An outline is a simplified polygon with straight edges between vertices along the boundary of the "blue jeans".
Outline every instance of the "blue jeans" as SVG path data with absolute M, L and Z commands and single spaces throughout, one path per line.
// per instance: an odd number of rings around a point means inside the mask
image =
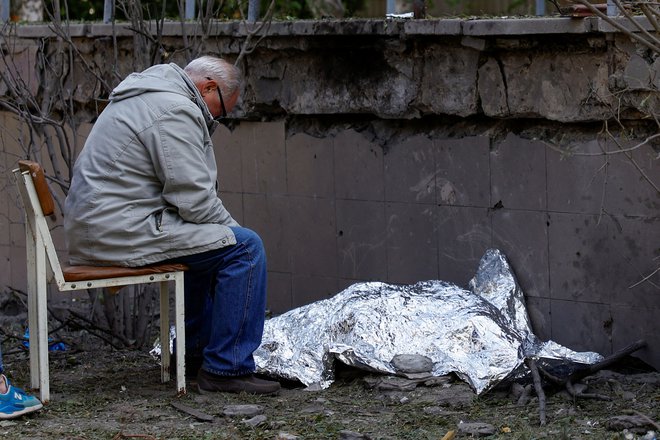
M 266 291 L 266 258 L 262 241 L 254 231 L 240 227 L 232 227 L 237 243 L 226 247 L 193 255 L 172 259 L 167 261 L 187 264 L 189 268 L 184 277 L 185 297 L 186 357 L 203 356 L 202 369 L 218 375 L 229 376 L 247 375 L 255 371 L 253 353 L 261 343 L 265 317 Z

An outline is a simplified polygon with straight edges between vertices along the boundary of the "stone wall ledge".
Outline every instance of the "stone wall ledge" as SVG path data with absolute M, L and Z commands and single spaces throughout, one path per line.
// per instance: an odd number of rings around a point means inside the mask
M 362 35 L 398 36 L 398 37 L 427 35 L 480 36 L 510 36 L 558 34 L 613 33 L 620 32 L 610 24 L 597 17 L 576 18 L 562 17 L 534 18 L 462 19 L 433 19 L 423 20 L 401 19 L 364 19 L 275 21 L 265 28 L 269 36 L 291 37 L 306 36 Z M 105 24 L 101 23 L 82 23 L 66 25 L 66 30 L 71 37 L 129 36 L 133 34 L 130 23 Z M 249 24 L 238 21 L 211 21 L 209 36 L 225 36 L 242 37 L 258 27 L 261 23 Z M 52 24 L 19 24 L 7 28 L 19 38 L 37 38 L 52 37 L 56 35 Z M 191 22 L 185 23 L 170 21 L 163 23 L 162 34 L 166 36 L 194 35 L 202 33 L 200 24 Z M 617 22 L 634 32 L 640 31 L 624 17 L 616 17 Z M 653 30 L 652 26 L 646 17 L 634 17 L 638 24 L 646 30 Z M 156 21 L 149 24 L 153 33 L 157 31 Z
M 613 117 L 637 120 L 660 105 L 660 60 L 644 56 L 635 41 L 598 18 L 573 19 L 564 17 L 550 18 L 413 20 L 409 19 L 307 20 L 274 22 L 264 29 L 269 35 L 245 61 L 249 67 L 243 98 L 233 113 L 233 117 L 250 119 L 279 118 L 283 115 L 372 115 L 385 119 L 417 119 L 431 115 L 504 119 L 540 119 L 565 123 L 602 121 Z M 126 76 L 135 66 L 127 59 L 112 60 L 107 54 L 112 53 L 113 31 L 127 50 L 132 45 L 134 32 L 129 24 L 86 23 L 69 26 L 67 30 L 79 51 L 98 71 L 94 76 L 81 67 L 73 71 L 75 100 L 80 103 L 93 103 L 98 96 L 95 75 L 114 79 L 117 67 Z M 55 35 L 53 27 L 47 24 L 11 26 L 19 42 L 11 47 L 16 56 L 16 66 L 35 94 L 39 91 L 37 52 L 42 40 Z M 240 21 L 213 21 L 205 42 L 205 50 L 231 58 L 239 53 L 249 28 Z M 182 44 L 181 36 L 198 37 L 201 28 L 195 23 L 168 22 L 160 29 L 168 44 L 175 48 Z M 626 18 L 618 18 L 621 26 L 634 27 Z M 167 61 L 182 63 L 186 60 L 172 58 Z M 7 88 L 0 81 L 0 96 Z M 156 23 L 150 22 L 152 32 L 156 32 Z

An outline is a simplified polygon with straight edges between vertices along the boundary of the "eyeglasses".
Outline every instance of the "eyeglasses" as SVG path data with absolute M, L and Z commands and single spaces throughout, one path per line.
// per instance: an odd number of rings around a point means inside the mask
M 227 117 L 227 113 L 223 98 L 221 92 L 219 84 L 218 84 L 216 80 L 217 91 L 219 98 L 219 100 L 221 105 L 222 113 L 221 117 L 223 118 Z M 207 77 L 207 79 L 213 81 L 213 79 L 209 77 Z M 220 118 L 220 117 L 216 118 L 216 119 Z
M 227 115 L 227 113 L 223 99 L 220 89 L 219 85 L 217 88 L 217 90 L 218 94 L 221 105 L 222 112 L 222 116 L 224 119 Z

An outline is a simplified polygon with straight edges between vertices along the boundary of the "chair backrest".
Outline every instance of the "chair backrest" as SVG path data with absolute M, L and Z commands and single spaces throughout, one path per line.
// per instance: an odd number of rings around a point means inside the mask
M 139 267 L 95 266 L 70 266 L 61 264 L 56 251 L 45 216 L 47 215 L 54 219 L 54 203 L 41 166 L 36 162 L 25 160 L 20 160 L 18 168 L 13 171 L 16 177 L 26 215 L 26 245 L 28 249 L 28 258 L 35 259 L 35 267 L 45 266 L 45 262 L 40 263 L 45 251 L 56 282 L 60 290 L 75 290 L 77 281 L 101 280 L 110 278 L 117 280 L 121 278 L 147 276 L 155 274 L 163 274 L 188 270 L 184 264 L 164 263 Z M 136 280 L 125 280 L 125 284 L 114 283 L 112 287 L 108 286 L 113 294 L 123 285 L 134 284 Z
M 26 160 L 20 160 L 18 163 L 20 172 L 28 172 L 32 178 L 33 183 L 37 194 L 42 211 L 45 216 L 55 216 L 54 202 L 49 188 L 46 181 L 43 169 L 38 162 Z
M 33 161 L 21 160 L 18 168 L 13 171 L 15 175 L 26 215 L 26 234 L 31 243 L 25 243 L 28 248 L 32 245 L 32 249 L 28 249 L 28 258 L 40 259 L 44 249 L 57 284 L 61 287 L 65 282 L 64 277 L 57 253 L 51 236 L 49 227 L 45 215 L 55 217 L 54 202 L 45 178 L 43 170 L 39 163 Z M 34 252 L 31 257 L 29 252 Z

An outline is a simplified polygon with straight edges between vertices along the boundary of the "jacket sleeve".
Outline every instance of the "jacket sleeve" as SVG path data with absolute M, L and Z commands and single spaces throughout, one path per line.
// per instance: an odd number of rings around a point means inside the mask
M 217 223 L 229 226 L 238 226 L 217 195 L 215 187 L 216 183 L 215 163 L 210 165 L 208 160 L 215 160 L 210 139 L 207 143 L 208 136 L 204 120 L 198 109 L 192 103 L 175 106 L 158 118 L 152 128 L 144 133 L 143 141 L 150 151 L 156 174 L 162 183 L 162 196 L 165 202 L 178 210 L 178 215 L 185 221 L 193 223 Z

